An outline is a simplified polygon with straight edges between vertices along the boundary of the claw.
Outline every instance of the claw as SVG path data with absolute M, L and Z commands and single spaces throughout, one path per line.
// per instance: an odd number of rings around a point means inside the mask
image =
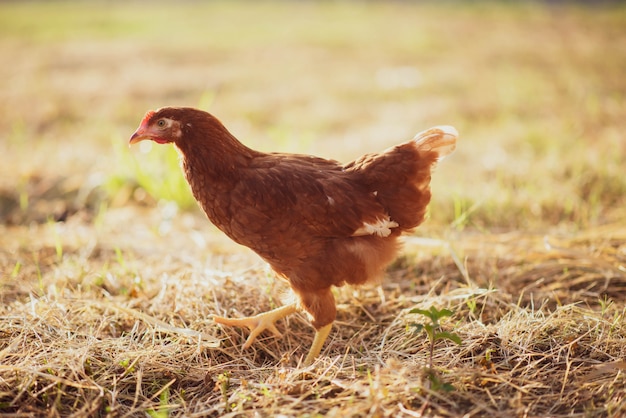
M 246 327 L 251 330 L 250 334 L 243 345 L 243 349 L 249 348 L 261 332 L 268 330 L 276 337 L 283 336 L 273 323 L 297 311 L 296 304 L 291 304 L 266 312 L 254 316 L 241 318 L 227 318 L 216 316 L 212 317 L 215 323 L 231 326 Z M 320 353 L 323 345 L 327 338 L 332 328 L 332 323 L 323 327 L 316 331 L 315 337 L 309 352 L 304 361 L 303 366 L 311 365 Z
M 266 312 L 251 317 L 239 318 L 227 318 L 216 316 L 213 318 L 214 322 L 225 325 L 250 328 L 251 332 L 243 346 L 244 349 L 249 348 L 261 332 L 268 330 L 276 337 L 281 337 L 282 335 L 278 330 L 274 324 L 274 322 L 287 316 L 297 311 L 296 304 L 288 305 Z

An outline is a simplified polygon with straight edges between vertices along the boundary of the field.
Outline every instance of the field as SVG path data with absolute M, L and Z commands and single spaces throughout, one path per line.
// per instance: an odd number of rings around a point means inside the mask
M 427 2 L 41 2 L 0 2 L 0 330 L 0 415 L 10 417 L 51 416 L 179 416 L 482 417 L 598 417 L 626 415 L 626 9 L 618 3 L 591 6 L 541 3 Z M 278 324 L 282 339 L 266 334 L 248 350 L 240 349 L 248 331 L 214 325 L 211 315 L 244 316 L 281 305 L 290 292 L 254 253 L 229 241 L 197 209 L 179 170 L 175 150 L 164 146 L 126 146 L 145 111 L 167 105 L 195 106 L 212 112 L 246 145 L 265 151 L 303 152 L 344 161 L 400 143 L 427 127 L 449 123 L 461 132 L 456 152 L 440 164 L 433 178 L 433 197 L 427 221 L 410 237 L 379 288 L 337 288 L 338 318 L 319 359 L 310 367 L 300 366 L 315 333 L 304 315 L 296 314 Z M 423 327 L 431 323 L 414 309 L 450 309 L 439 321 L 443 338 L 431 342 Z

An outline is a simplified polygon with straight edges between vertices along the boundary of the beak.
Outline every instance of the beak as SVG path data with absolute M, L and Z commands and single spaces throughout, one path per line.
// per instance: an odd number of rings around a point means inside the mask
M 129 146 L 130 146 L 139 142 L 143 140 L 151 139 L 146 133 L 144 129 L 140 127 L 137 130 L 130 138 L 129 142 Z

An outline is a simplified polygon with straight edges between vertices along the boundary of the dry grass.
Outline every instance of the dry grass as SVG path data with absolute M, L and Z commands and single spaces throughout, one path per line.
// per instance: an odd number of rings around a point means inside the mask
M 626 293 L 626 228 L 597 229 L 574 237 L 538 237 L 519 234 L 463 236 L 434 241 L 408 240 L 405 256 L 394 265 L 382 289 L 339 290 L 339 319 L 319 362 L 307 370 L 297 367 L 314 333 L 304 317 L 296 316 L 283 323 L 284 339 L 263 338 L 247 352 L 239 351 L 246 332 L 212 325 L 211 313 L 249 314 L 272 308 L 284 295 L 285 289 L 277 285 L 256 257 L 223 241 L 207 242 L 200 237 L 211 236 L 203 220 L 187 214 L 172 225 L 173 232 L 159 237 L 134 223 L 135 211 L 108 211 L 99 229 L 73 225 L 44 224 L 30 230 L 42 239 L 36 247 L 3 241 L 2 269 L 9 272 L 15 259 L 24 264 L 13 280 L 3 283 L 0 405 L 4 412 L 24 416 L 48 410 L 60 415 L 138 415 L 161 408 L 173 415 L 283 415 L 414 416 L 420 411 L 430 416 L 484 415 L 617 416 L 624 413 L 626 336 L 624 301 Z M 408 326 L 421 319 L 407 313 L 413 307 L 445 306 L 456 312 L 443 326 L 463 338 L 461 346 L 446 342 L 436 345 L 434 366 L 455 388 L 454 392 L 431 391 L 424 372 L 428 361 L 428 341 Z M 149 236 L 149 243 L 134 239 L 131 247 L 115 247 L 102 232 L 113 230 L 134 237 Z M 204 332 L 204 337 L 186 335 L 172 326 Z M 153 213 L 141 213 L 147 224 L 163 221 Z M 56 243 L 58 234 L 67 245 L 59 258 Z M 194 246 L 187 235 L 201 231 Z M 207 258 L 206 247 L 219 249 Z
M 485 4 L 327 3 L 217 2 L 170 7 L 161 3 L 0 3 L 0 44 L 4 52 L 0 69 L 0 219 L 0 415 L 7 416 L 440 416 L 622 416 L 626 414 L 626 181 L 624 176 L 626 115 L 626 23 L 624 6 L 591 8 Z M 314 335 L 306 317 L 297 314 L 278 324 L 285 337 L 264 336 L 249 351 L 240 351 L 247 331 L 213 325 L 211 315 L 248 315 L 277 306 L 290 295 L 254 254 L 230 242 L 189 206 L 189 198 L 165 149 L 128 152 L 123 146 L 145 110 L 168 104 L 196 105 L 210 109 L 252 147 L 307 152 L 346 160 L 366 151 L 380 150 L 432 124 L 454 123 L 462 133 L 459 149 L 436 173 L 431 218 L 408 242 L 380 288 L 338 289 L 339 317 L 319 360 L 310 368 L 298 367 Z M 408 311 L 432 306 L 454 310 L 442 327 L 462 337 L 462 345 L 442 340 L 435 345 L 433 365 L 439 379 L 454 386 L 454 391 L 437 390 L 428 378 L 429 342 L 411 326 L 424 319 Z

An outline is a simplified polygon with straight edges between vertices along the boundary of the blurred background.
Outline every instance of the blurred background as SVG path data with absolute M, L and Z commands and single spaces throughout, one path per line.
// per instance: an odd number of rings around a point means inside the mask
M 0 220 L 6 233 L 16 226 L 78 218 L 87 224 L 112 207 L 174 205 L 177 210 L 199 214 L 178 169 L 174 149 L 146 144 L 129 150 L 127 141 L 146 111 L 168 105 L 194 106 L 213 112 L 244 144 L 261 150 L 308 153 L 344 161 L 397 144 L 436 124 L 453 124 L 461 134 L 456 153 L 441 164 L 434 178 L 429 228 L 541 231 L 552 228 L 571 230 L 624 221 L 626 202 L 626 7 L 621 3 L 509 2 L 404 2 L 222 1 L 206 2 L 78 1 L 0 2 L 0 173 Z

